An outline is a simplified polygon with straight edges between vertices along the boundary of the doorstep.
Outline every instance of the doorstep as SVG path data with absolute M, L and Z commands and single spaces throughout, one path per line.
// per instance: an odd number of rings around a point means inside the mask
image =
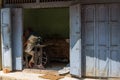
M 45 75 L 46 74 L 39 74 L 33 73 L 19 72 L 3 73 L 1 70 L 0 73 L 0 80 L 57 80 L 55 79 L 46 79 L 41 77 Z M 78 79 L 65 76 L 64 78 L 58 79 L 61 80 L 80 80 Z

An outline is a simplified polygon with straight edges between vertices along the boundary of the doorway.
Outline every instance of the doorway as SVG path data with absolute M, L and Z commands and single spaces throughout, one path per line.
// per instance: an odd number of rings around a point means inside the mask
M 62 67 L 66 67 L 69 63 L 69 8 L 47 8 L 41 9 L 37 8 L 39 9 L 24 9 L 23 12 L 24 22 L 24 26 L 23 31 L 27 31 L 25 30 L 30 29 L 32 31 L 31 34 L 32 35 L 34 35 L 38 37 L 41 37 L 41 41 L 40 43 L 41 45 L 45 45 L 45 47 L 43 49 L 45 53 L 46 59 L 47 57 L 47 62 L 44 63 L 46 63 L 44 67 L 47 69 L 59 69 L 57 70 L 64 68 Z M 24 49 L 23 51 L 25 51 Z

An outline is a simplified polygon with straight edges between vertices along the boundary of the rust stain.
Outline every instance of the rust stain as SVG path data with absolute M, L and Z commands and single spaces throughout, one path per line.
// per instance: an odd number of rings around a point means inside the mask
M 8 68 L 4 68 L 3 71 L 5 73 L 10 73 L 10 70 Z

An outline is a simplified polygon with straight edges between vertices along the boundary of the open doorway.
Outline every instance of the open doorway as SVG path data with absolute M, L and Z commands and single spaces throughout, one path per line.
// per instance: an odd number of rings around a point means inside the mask
M 2 54 L 3 52 L 2 57 L 10 57 L 6 60 L 5 58 L 1 61 L 4 61 L 2 65 L 9 63 L 7 66 L 3 66 L 3 68 L 4 68 L 8 67 L 10 71 L 15 70 L 22 70 L 24 62 L 22 62 L 24 58 L 23 57 L 23 45 L 22 47 L 23 41 L 23 30 L 25 30 L 31 27 L 31 30 L 36 31 L 34 32 L 39 33 L 38 35 L 44 40 L 42 41 L 47 41 L 47 38 L 51 39 L 51 40 L 54 39 L 54 37 L 57 38 L 58 39 L 63 39 L 64 42 L 57 44 L 58 46 L 62 45 L 62 43 L 68 44 L 68 47 L 62 47 L 63 49 L 58 51 L 59 53 L 60 54 L 64 52 L 61 52 L 67 50 L 68 48 L 68 59 L 69 57 L 70 59 L 70 74 L 81 76 L 81 35 L 81 13 L 80 4 L 76 4 L 68 7 L 64 9 L 65 8 L 45 8 L 40 10 L 46 10 L 46 12 L 42 13 L 42 11 L 38 11 L 34 8 L 33 12 L 29 12 L 30 9 L 29 8 L 27 12 L 32 14 L 28 16 L 28 14 L 25 15 L 25 9 L 24 12 L 23 9 L 19 8 L 8 8 L 2 9 L 3 11 L 1 12 L 2 16 L 1 21 L 2 22 L 1 26 L 2 28 L 5 27 L 7 28 L 5 33 L 1 33 L 6 36 L 6 35 L 9 36 L 9 34 L 5 34 L 8 32 L 11 34 L 12 33 L 11 38 L 10 36 L 9 44 L 11 47 L 10 49 L 12 48 L 12 51 L 9 51 L 10 56 L 5 54 L 3 51 Z M 47 23 L 53 23 L 53 25 L 49 25 L 51 24 L 47 25 L 51 27 L 45 28 L 45 26 L 38 25 L 35 25 L 41 23 L 40 22 L 45 24 L 43 25 L 49 24 Z M 40 15 L 40 14 L 37 15 L 35 14 L 38 13 L 45 14 L 46 17 L 42 18 L 44 16 L 42 14 L 41 16 L 41 18 L 38 18 Z M 48 37 L 42 35 L 41 32 L 42 31 L 48 33 L 45 35 L 48 35 Z M 65 24 L 68 23 L 67 27 L 60 24 Z M 26 21 L 28 21 L 27 24 L 28 26 L 25 27 Z M 52 34 L 52 39 L 50 33 L 49 35 L 48 32 L 49 32 L 51 32 Z M 53 35 L 53 32 L 55 32 L 60 34 L 54 34 L 54 36 Z M 69 34 L 70 36 L 70 47 L 69 44 Z M 69 64 L 69 59 L 68 60 L 68 61 L 65 65 Z M 58 40 L 52 41 L 57 43 Z M 69 56 L 69 48 L 70 50 L 70 57 Z M 63 23 L 59 23 L 59 26 L 57 22 L 61 22 Z M 34 20 L 35 24 L 32 24 L 30 23 L 33 23 Z M 50 11 L 53 9 L 55 9 L 54 11 Z M 67 37 L 65 37 L 65 34 L 67 34 Z M 12 46 L 11 45 L 11 41 L 10 40 L 12 40 Z M 4 50 L 7 48 L 1 48 Z M 50 59 L 56 59 L 51 57 Z M 48 16 L 46 15 L 50 15 L 53 17 Z M 52 28 L 53 26 L 54 24 L 54 29 Z M 64 34 L 64 36 L 62 35 L 61 37 L 61 34 Z M 61 58 L 64 62 L 64 57 L 63 59 Z M 53 15 L 57 15 L 58 16 L 53 16 Z M 70 34 L 69 31 L 69 27 L 70 29 Z M 65 14 L 63 14 L 64 12 L 65 10 Z M 52 14 L 52 13 L 56 13 L 56 14 Z M 60 14 L 57 13 L 58 11 Z M 34 11 L 35 9 L 36 11 L 36 12 Z M 59 17 L 59 18 L 56 17 L 60 16 Z M 64 17 L 68 16 L 67 17 L 67 18 Z M 33 27 L 30 26 L 34 25 L 33 26 Z M 54 31 L 52 32 L 50 30 Z M 59 59 L 57 57 L 55 58 Z M 24 13 L 24 15 L 22 14 L 23 13 Z M 62 16 L 59 15 L 61 14 Z M 29 18 L 32 17 L 34 18 Z M 41 19 L 41 21 L 40 20 L 38 19 Z M 5 26 L 3 25 L 6 24 Z M 23 26 L 24 23 L 24 28 Z M 61 29 L 62 26 L 62 31 Z M 40 31 L 37 30 L 42 30 Z M 4 41 L 6 40 L 1 40 Z M 41 44 L 43 44 L 42 42 Z M 47 49 L 46 51 L 48 51 Z M 51 51 L 53 51 L 52 49 Z M 77 65 L 76 63 L 77 61 Z M 32 15 L 33 14 L 35 15 Z M 28 18 L 25 18 L 26 17 Z M 6 22 L 7 21 L 9 22 Z M 40 28 L 42 29 L 39 29 Z M 9 30 L 10 29 L 12 30 Z M 9 61 L 11 62 L 8 62 Z
M 24 18 L 23 19 L 24 23 L 23 32 L 23 37 L 25 34 L 25 40 L 23 40 L 23 57 L 24 61 L 23 64 L 23 68 L 40 68 L 51 69 L 55 70 L 59 70 L 66 66 L 69 66 L 69 8 L 45 8 L 43 9 L 25 9 L 23 10 L 23 14 Z M 29 51 L 27 55 L 26 54 L 26 48 L 27 44 L 24 48 L 24 46 L 26 43 L 26 41 L 30 40 L 30 37 L 32 37 L 36 38 L 35 45 L 31 47 L 32 55 L 29 54 Z M 38 44 L 42 45 L 38 47 Z M 42 56 L 39 55 L 42 53 Z M 42 63 L 42 67 L 41 67 L 41 63 Z M 33 59 L 31 58 L 34 57 Z M 27 37 L 26 35 L 27 33 Z M 37 65 L 39 66 L 36 66 Z

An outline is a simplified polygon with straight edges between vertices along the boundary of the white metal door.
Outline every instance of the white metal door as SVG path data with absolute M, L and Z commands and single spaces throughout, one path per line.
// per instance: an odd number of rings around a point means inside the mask
M 12 68 L 12 54 L 11 39 L 11 12 L 9 8 L 4 8 L 6 9 L 1 9 L 1 29 L 2 37 L 1 35 L 2 39 L 2 67 L 5 68 L 9 69 L 11 72 Z
M 83 8 L 83 22 L 82 26 L 83 34 L 83 45 L 84 65 L 84 76 L 89 76 L 106 77 L 120 77 L 120 35 L 119 37 L 120 31 L 120 6 L 117 4 L 94 4 L 92 5 L 84 5 Z
M 81 8 L 80 4 L 75 4 L 77 5 L 70 6 L 70 72 L 73 76 L 74 75 L 78 77 L 81 77 Z
M 120 4 L 111 4 L 113 5 L 109 5 L 109 13 L 110 11 L 109 16 L 109 22 L 110 32 L 109 35 L 110 33 L 109 39 L 110 43 L 109 41 L 109 76 L 112 77 L 120 77 Z
M 22 42 L 23 38 L 22 40 L 23 32 L 23 20 L 22 16 L 23 18 L 22 9 L 20 8 L 13 8 L 11 9 L 12 17 L 11 15 L 12 19 L 12 48 L 13 54 L 12 52 L 13 56 L 12 55 L 13 59 L 13 69 L 16 70 L 22 70 L 22 66 L 23 52 L 23 43 Z
M 82 40 L 83 44 L 82 43 L 83 54 L 81 55 L 85 56 L 83 58 L 83 64 L 84 66 L 83 67 L 84 71 L 83 69 L 84 75 L 89 76 L 94 76 L 95 74 L 95 63 L 94 65 L 95 61 L 95 49 L 96 51 L 95 47 L 96 49 L 95 44 L 96 46 L 95 42 L 95 38 L 96 40 L 95 35 L 96 35 L 95 32 L 95 23 L 94 25 L 95 19 L 94 20 L 95 15 L 95 11 L 94 13 L 95 9 L 95 6 L 93 5 L 85 5 L 82 10 L 82 34 L 83 32 L 82 36 Z
M 0 36 L 0 45 L 1 43 L 0 48 L 0 71 L 2 68 L 2 46 L 1 37 L 1 33 Z M 1 9 L 0 11 L 0 23 L 1 21 Z M 0 24 L 0 34 L 1 32 L 1 22 Z

